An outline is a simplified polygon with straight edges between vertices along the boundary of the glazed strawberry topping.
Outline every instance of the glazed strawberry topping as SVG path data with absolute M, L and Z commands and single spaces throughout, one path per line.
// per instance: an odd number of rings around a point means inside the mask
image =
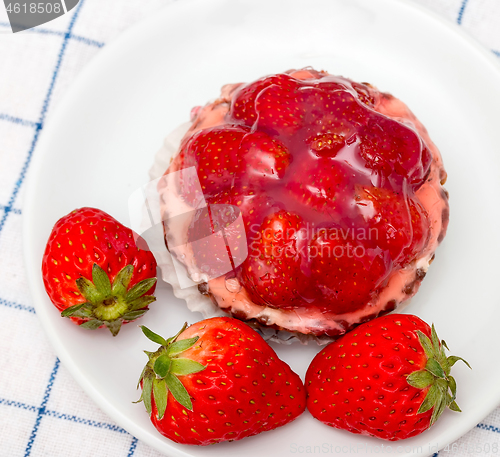
M 280 209 L 278 204 L 267 194 L 263 193 L 255 186 L 243 186 L 231 188 L 209 197 L 209 201 L 213 207 L 214 204 L 221 205 L 230 205 L 237 206 L 243 214 L 243 217 L 246 233 L 254 232 L 259 227 L 263 220 L 263 215 L 267 215 Z
M 286 74 L 279 74 L 263 78 L 251 84 L 243 86 L 239 91 L 231 106 L 231 117 L 237 120 L 242 121 L 247 125 L 253 125 L 257 119 L 257 115 L 255 107 L 257 97 L 267 88 L 271 86 L 275 86 L 283 88 L 286 90 L 294 90 L 297 86 L 297 80 L 294 78 Z
M 429 151 L 415 132 L 402 124 L 378 114 L 369 118 L 367 123 L 360 129 L 358 137 L 360 155 L 366 162 L 366 166 L 378 173 L 383 178 L 389 178 L 396 179 L 398 184 L 405 178 L 412 184 L 420 185 L 430 168 L 431 156 Z
M 195 166 L 197 170 L 202 190 L 209 193 L 215 189 L 227 188 L 248 180 L 258 182 L 273 181 L 282 179 L 291 159 L 289 152 L 278 142 L 262 132 L 253 132 L 246 126 L 231 125 L 202 130 L 189 139 L 184 146 L 181 155 L 183 168 Z
M 418 202 L 404 197 L 404 193 L 396 193 L 387 189 L 372 187 L 358 187 L 355 196 L 356 206 L 370 227 L 370 235 L 367 245 L 373 248 L 377 247 L 389 252 L 391 258 L 394 263 L 404 265 L 413 260 L 421 252 L 428 238 L 429 232 L 425 211 Z
M 316 238 L 311 241 L 309 250 L 311 258 L 311 281 L 319 289 L 318 306 L 327 311 L 331 311 L 338 315 L 357 310 L 365 304 L 372 291 L 383 285 L 389 271 L 390 260 L 387 252 L 369 248 L 351 232 L 340 235 L 340 228 L 321 229 Z
M 415 194 L 429 174 L 432 157 L 425 143 L 409 122 L 404 124 L 377 112 L 374 107 L 381 97 L 391 97 L 372 89 L 369 85 L 354 83 L 347 79 L 309 70 L 310 77 L 301 79 L 285 74 L 273 75 L 240 87 L 233 92 L 225 124 L 199 131 L 185 141 L 176 160 L 181 168 L 196 166 L 205 199 L 209 205 L 233 205 L 239 207 L 244 220 L 249 256 L 235 273 L 255 303 L 278 308 L 316 307 L 326 312 L 342 314 L 362 308 L 376 297 L 392 272 L 414 262 L 425 248 L 429 237 L 429 218 Z
M 304 244 L 302 229 L 302 218 L 285 210 L 281 210 L 267 217 L 259 228 L 258 236 L 250 238 L 249 251 L 249 257 L 238 273 L 238 277 L 247 287 L 248 291 L 255 302 L 264 303 L 272 307 L 285 308 L 292 308 L 301 302 L 306 294 L 307 284 L 301 267 L 303 255 L 307 253 L 307 244 Z

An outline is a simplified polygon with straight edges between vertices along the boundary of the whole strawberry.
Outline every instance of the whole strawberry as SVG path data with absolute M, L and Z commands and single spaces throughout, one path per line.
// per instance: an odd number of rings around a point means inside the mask
M 53 228 L 46 246 L 42 263 L 43 282 L 48 295 L 54 305 L 60 310 L 63 317 L 69 317 L 80 326 L 89 329 L 96 329 L 105 325 L 115 337 L 118 333 L 122 324 L 136 319 L 144 314 L 155 299 L 152 295 L 156 285 L 156 261 L 150 251 L 141 250 L 136 246 L 132 231 L 101 210 L 86 207 L 75 210 L 58 221 Z
M 143 332 L 151 340 L 161 345 L 157 351 L 152 353 L 146 352 L 149 358 L 139 382 L 143 389 L 141 397 L 153 423 L 160 433 L 173 441 L 184 444 L 205 445 L 226 441 L 237 440 L 282 426 L 292 421 L 305 410 L 305 391 L 301 380 L 286 363 L 280 360 L 272 348 L 248 325 L 232 318 L 224 317 L 204 320 L 182 330 L 174 337 L 166 340 L 143 326 Z
M 447 407 L 454 411 L 460 411 L 456 401 L 456 381 L 450 374 L 451 367 L 459 360 L 466 361 L 456 356 L 445 357 L 446 343 L 438 339 L 434 326 L 430 327 L 416 316 L 394 314 L 382 317 L 361 325 L 324 349 L 313 360 L 306 373 L 307 406 L 312 415 L 325 424 L 352 432 L 373 436 L 393 441 L 416 436 L 431 427 Z

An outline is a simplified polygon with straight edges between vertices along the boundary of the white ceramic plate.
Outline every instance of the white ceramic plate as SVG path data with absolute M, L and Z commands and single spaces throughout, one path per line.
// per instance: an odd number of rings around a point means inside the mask
M 286 2 L 263 0 L 182 0 L 132 29 L 101 51 L 72 87 L 45 129 L 31 168 L 24 210 L 26 261 L 37 313 L 64 365 L 99 406 L 127 431 L 169 456 L 241 456 L 302 454 L 311 451 L 369 454 L 379 452 L 425 456 L 457 439 L 490 412 L 500 401 L 500 365 L 494 359 L 500 342 L 498 285 L 500 249 L 496 233 L 500 220 L 500 159 L 497 134 L 500 115 L 500 71 L 493 58 L 458 29 L 410 3 L 399 0 L 290 0 Z M 187 119 L 191 108 L 217 96 L 223 83 L 248 81 L 266 74 L 308 66 L 372 83 L 404 100 L 427 127 L 442 153 L 449 176 L 447 187 L 451 196 L 451 220 L 448 234 L 409 311 L 434 323 L 454 353 L 471 361 L 473 372 L 458 364 L 455 369 L 459 387 L 458 401 L 464 413 L 446 412 L 436 426 L 423 435 L 382 449 L 387 443 L 338 431 L 318 423 L 307 413 L 286 427 L 238 442 L 204 448 L 179 446 L 161 437 L 151 425 L 143 406 L 130 403 L 138 397 L 135 386 L 145 360 L 142 350 L 153 348 L 134 324 L 126 326 L 114 340 L 107 331 L 87 332 L 62 319 L 47 298 L 41 281 L 40 264 L 45 242 L 56 219 L 79 206 L 96 206 L 128 223 L 127 202 L 130 193 L 146 182 L 148 169 L 165 134 Z M 158 301 L 141 322 L 163 335 L 173 334 L 186 319 L 190 324 L 201 317 L 188 311 L 164 283 L 158 289 Z M 317 348 L 298 345 L 275 347 L 281 357 L 303 376 Z

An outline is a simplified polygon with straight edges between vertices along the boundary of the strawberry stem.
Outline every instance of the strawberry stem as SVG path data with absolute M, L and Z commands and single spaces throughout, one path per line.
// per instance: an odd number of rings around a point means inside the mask
M 107 274 L 101 267 L 94 263 L 92 270 L 92 282 L 83 276 L 76 280 L 76 287 L 87 301 L 83 303 L 67 308 L 61 313 L 61 317 L 75 317 L 87 320 L 79 326 L 94 330 L 104 325 L 109 329 L 113 336 L 117 335 L 123 322 L 137 319 L 145 313 L 149 304 L 157 299 L 151 295 L 145 295 L 156 282 L 156 278 L 149 278 L 141 281 L 128 290 L 134 270 L 133 265 L 127 265 L 117 274 L 112 285 Z
M 445 352 L 448 348 L 445 342 L 439 340 L 434 325 L 432 325 L 431 334 L 431 338 L 427 337 L 423 332 L 417 330 L 419 341 L 428 359 L 425 368 L 414 372 L 407 376 L 407 381 L 409 385 L 419 389 L 428 389 L 424 398 L 418 410 L 418 414 L 425 413 L 433 408 L 430 421 L 430 425 L 434 424 L 447 407 L 452 410 L 460 412 L 460 409 L 455 401 L 456 395 L 456 380 L 450 375 L 451 367 L 459 360 L 463 361 L 470 369 L 470 365 L 462 358 L 455 356 L 446 357 Z
M 185 376 L 205 370 L 205 366 L 193 360 L 178 357 L 184 352 L 195 344 L 199 338 L 195 337 L 177 341 L 178 336 L 187 328 L 187 322 L 181 330 L 173 337 L 166 340 L 146 327 L 140 326 L 146 337 L 161 346 L 154 352 L 145 352 L 149 359 L 141 375 L 138 386 L 142 383 L 142 393 L 139 401 L 143 401 L 148 414 L 152 414 L 151 396 L 153 396 L 158 413 L 158 419 L 162 418 L 165 413 L 169 391 L 175 400 L 191 412 L 193 408 L 190 396 L 178 376 Z

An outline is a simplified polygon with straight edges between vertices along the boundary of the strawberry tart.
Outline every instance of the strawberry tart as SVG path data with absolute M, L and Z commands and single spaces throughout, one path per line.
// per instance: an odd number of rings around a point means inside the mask
M 308 68 L 264 77 L 251 83 L 225 85 L 219 99 L 193 110 L 191 122 L 167 140 L 171 145 L 160 152 L 156 164 L 164 174 L 158 185 L 161 216 L 164 222 L 166 243 L 176 262 L 182 264 L 196 285 L 187 292 L 174 283 L 175 294 L 186 298 L 192 309 L 231 315 L 277 335 L 296 335 L 303 341 L 312 338 L 326 340 L 338 337 L 359 324 L 394 310 L 416 293 L 434 257 L 435 250 L 445 235 L 449 216 L 448 195 L 443 186 L 446 176 L 440 154 L 424 127 L 404 103 L 370 85 Z

